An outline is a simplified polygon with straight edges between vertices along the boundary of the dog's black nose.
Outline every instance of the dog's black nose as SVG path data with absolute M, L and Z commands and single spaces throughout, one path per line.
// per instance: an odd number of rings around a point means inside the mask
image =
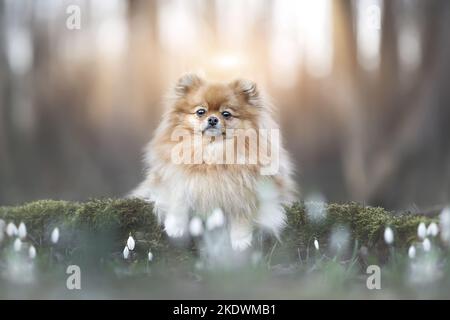
M 208 124 L 211 126 L 216 126 L 219 121 L 219 119 L 217 117 L 213 116 L 212 116 L 208 118 Z

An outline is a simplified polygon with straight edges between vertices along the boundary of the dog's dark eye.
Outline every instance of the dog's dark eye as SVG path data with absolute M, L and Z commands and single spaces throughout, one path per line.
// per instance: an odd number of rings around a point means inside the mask
M 222 116 L 227 119 L 228 118 L 230 118 L 232 116 L 230 112 L 226 111 L 224 111 L 223 113 L 222 111 Z
M 203 116 L 206 112 L 206 110 L 202 108 L 200 110 L 199 108 L 196 112 L 196 113 L 199 117 Z

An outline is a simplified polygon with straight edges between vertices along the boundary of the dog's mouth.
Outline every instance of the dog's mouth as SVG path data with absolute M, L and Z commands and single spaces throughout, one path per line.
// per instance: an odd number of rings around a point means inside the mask
M 221 129 L 214 127 L 212 127 L 209 126 L 203 130 L 203 132 L 205 135 L 212 136 L 219 136 L 223 134 Z

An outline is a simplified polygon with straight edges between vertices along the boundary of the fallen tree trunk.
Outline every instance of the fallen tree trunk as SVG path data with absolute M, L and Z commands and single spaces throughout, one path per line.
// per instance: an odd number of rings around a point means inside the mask
M 7 207 L 0 207 L 0 219 L 17 224 L 24 222 L 27 227 L 29 241 L 39 248 L 58 247 L 61 255 L 70 260 L 94 255 L 100 258 L 107 258 L 115 255 L 120 256 L 129 234 L 133 235 L 136 240 L 136 250 L 144 252 L 150 250 L 161 257 L 181 259 L 187 259 L 196 253 L 195 241 L 191 241 L 188 246 L 181 247 L 173 244 L 167 237 L 152 211 L 152 205 L 138 199 L 101 199 L 81 203 L 75 202 L 44 200 L 33 202 L 19 206 Z M 393 214 L 381 208 L 369 207 L 355 203 L 341 204 L 330 204 L 325 207 L 326 213 L 321 221 L 315 222 L 311 220 L 303 203 L 297 203 L 286 209 L 288 221 L 280 242 L 273 240 L 265 241 L 265 248 L 274 251 L 274 256 L 286 255 L 295 259 L 311 248 L 315 238 L 320 244 L 321 251 L 329 249 L 333 232 L 341 228 L 347 230 L 349 243 L 356 240 L 358 244 L 379 252 L 386 252 L 387 247 L 383 238 L 384 229 L 389 226 L 394 230 L 395 248 L 404 248 L 416 239 L 417 227 L 420 222 L 430 223 L 431 218 L 407 213 L 401 214 Z M 57 245 L 51 243 L 50 234 L 55 227 L 59 227 L 61 236 Z

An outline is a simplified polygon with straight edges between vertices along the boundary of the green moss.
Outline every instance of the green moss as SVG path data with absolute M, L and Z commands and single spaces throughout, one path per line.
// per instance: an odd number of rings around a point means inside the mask
M 104 256 L 110 254 L 119 255 L 125 245 L 128 234 L 132 233 L 137 241 L 137 251 L 151 250 L 156 253 L 162 253 L 169 258 L 186 259 L 196 250 L 192 242 L 187 249 L 171 245 L 152 211 L 152 204 L 136 199 L 94 199 L 83 203 L 62 201 L 43 200 L 12 207 L 0 207 L 0 218 L 7 222 L 13 221 L 17 224 L 23 221 L 27 225 L 29 236 L 35 245 L 45 247 L 50 245 L 50 233 L 57 225 L 61 230 L 61 245 L 66 247 L 65 253 L 69 256 L 75 254 L 79 256 L 94 254 Z M 395 247 L 404 247 L 416 239 L 417 226 L 421 221 L 429 222 L 430 218 L 407 213 L 395 215 L 381 208 L 369 207 L 355 203 L 341 204 L 331 204 L 326 207 L 327 214 L 321 222 L 310 222 L 303 203 L 296 203 L 287 209 L 288 224 L 281 238 L 281 243 L 277 243 L 275 255 L 281 253 L 296 256 L 311 247 L 314 239 L 318 239 L 322 249 L 326 249 L 331 232 L 337 227 L 344 226 L 349 230 L 351 238 L 360 244 L 383 252 L 386 248 L 383 239 L 383 233 L 386 226 L 390 226 L 395 232 Z M 274 239 L 269 244 L 273 248 Z
M 394 247 L 401 250 L 417 240 L 417 227 L 421 221 L 429 223 L 434 219 L 423 216 L 408 213 L 396 214 L 389 212 L 382 208 L 365 206 L 357 203 L 339 204 L 329 204 L 326 208 L 327 214 L 320 222 L 314 222 L 308 219 L 304 203 L 296 203 L 291 207 L 286 209 L 288 220 L 288 225 L 282 238 L 282 244 L 277 248 L 277 256 L 289 256 L 293 259 L 299 259 L 299 255 L 304 257 L 310 250 L 314 250 L 313 241 L 318 239 L 322 253 L 329 249 L 331 233 L 338 228 L 345 228 L 349 234 L 347 255 L 355 254 L 352 250 L 352 245 L 356 243 L 360 246 L 365 246 L 372 252 L 382 258 L 388 256 L 388 247 L 384 241 L 384 230 L 388 226 L 393 229 L 395 236 Z

